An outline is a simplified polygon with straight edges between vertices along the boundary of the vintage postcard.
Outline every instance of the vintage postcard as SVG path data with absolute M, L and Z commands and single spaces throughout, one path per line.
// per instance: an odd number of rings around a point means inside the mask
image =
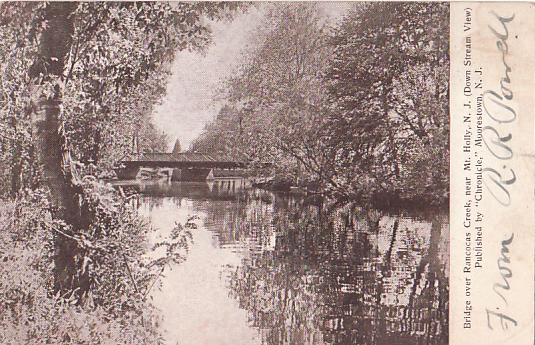
M 535 94 L 535 9 L 532 3 L 436 2 L 81 2 L 0 2 L 0 344 L 179 344 L 183 345 L 324 344 L 530 344 L 534 342 Z

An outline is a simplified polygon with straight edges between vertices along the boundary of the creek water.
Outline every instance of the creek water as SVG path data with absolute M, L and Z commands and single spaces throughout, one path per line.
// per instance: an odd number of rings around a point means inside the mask
M 245 179 L 229 179 L 197 183 L 176 182 L 170 183 L 139 182 L 130 186 L 140 193 L 138 212 L 149 220 L 154 229 L 150 239 L 156 243 L 169 236 L 176 222 L 184 224 L 189 216 L 196 215 L 198 228 L 191 230 L 192 239 L 186 261 L 165 272 L 161 288 L 153 293 L 154 303 L 162 312 L 166 339 L 169 344 L 388 344 L 448 343 L 449 227 L 447 213 L 435 211 L 390 214 L 366 208 L 276 194 L 251 188 Z

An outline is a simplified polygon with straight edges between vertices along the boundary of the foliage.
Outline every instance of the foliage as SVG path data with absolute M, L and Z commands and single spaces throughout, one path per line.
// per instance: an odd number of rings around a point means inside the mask
M 376 3 L 358 7 L 348 15 L 336 30 L 332 40 L 335 52 L 325 79 L 329 90 L 329 106 L 331 113 L 326 129 L 329 133 L 330 146 L 336 148 L 336 160 L 335 173 L 350 190 L 358 190 L 371 182 L 380 191 L 398 192 L 410 196 L 436 192 L 430 199 L 441 198 L 448 185 L 449 97 L 449 50 L 447 37 L 449 33 L 448 4 L 402 3 Z
M 218 3 L 46 3 L 0 3 L 0 38 L 4 44 L 0 49 L 1 72 L 0 113 L 2 169 L 0 187 L 3 194 L 9 193 L 16 200 L 3 208 L 12 209 L 2 220 L 2 236 L 6 237 L 2 254 L 6 262 L 13 263 L 3 267 L 0 288 L 2 315 L 3 343 L 49 342 L 100 343 L 141 343 L 158 341 L 148 294 L 166 265 L 184 259 L 183 249 L 187 246 L 187 226 L 177 228 L 164 258 L 153 261 L 142 256 L 146 251 L 145 233 L 150 229 L 136 214 L 123 196 L 89 176 L 82 179 L 85 169 L 96 172 L 108 169 L 126 153 L 132 154 L 136 145 L 139 150 L 166 150 L 166 137 L 157 131 L 150 121 L 151 109 L 163 95 L 170 64 L 177 50 L 202 50 L 210 41 L 210 29 L 205 19 L 226 19 L 240 4 Z M 39 170 L 49 192 L 39 189 Z
M 151 227 L 137 216 L 128 199 L 121 198 L 120 193 L 109 186 L 97 182 L 88 176 L 83 182 L 87 197 L 83 201 L 89 213 L 91 222 L 86 231 L 73 233 L 61 222 L 52 218 L 47 194 L 41 190 L 27 192 L 15 202 L 5 202 L 0 207 L 0 254 L 3 264 L 0 268 L 0 335 L 1 343 L 59 343 L 63 342 L 82 343 L 156 343 L 162 338 L 157 328 L 159 318 L 150 303 L 150 292 L 158 284 L 165 269 L 184 261 L 192 238 L 190 230 L 196 228 L 196 217 L 192 217 L 183 225 L 177 223 L 169 238 L 155 244 L 153 248 L 165 248 L 165 252 L 158 256 L 147 257 L 148 243 L 145 237 Z M 81 280 L 87 277 L 91 288 L 83 297 L 75 290 L 62 295 L 52 295 L 51 290 L 54 283 L 54 237 L 68 237 L 76 242 L 76 261 L 80 264 L 75 276 Z
M 229 104 L 221 110 L 215 122 L 207 127 L 205 133 L 192 145 L 195 150 L 221 153 L 244 157 L 254 163 L 277 161 L 286 168 L 276 166 L 278 172 L 287 171 L 300 171 L 294 178 L 304 175 L 301 166 L 301 143 L 307 143 L 309 148 L 317 152 L 316 143 L 311 137 L 316 125 L 322 121 L 323 115 L 320 109 L 322 101 L 321 72 L 330 54 L 327 44 L 327 21 L 322 15 L 321 8 L 315 4 L 299 3 L 301 4 L 287 4 L 265 5 L 264 10 L 266 19 L 254 34 L 248 50 L 244 52 L 243 65 L 225 84 L 223 92 Z
M 175 142 L 175 143 L 173 147 L 172 153 L 174 154 L 178 154 L 182 152 L 181 143 L 180 145 L 180 141 L 178 138 Z
M 38 190 L 20 197 L 16 202 L 5 202 L 0 207 L 1 246 L 0 251 L 3 263 L 0 269 L 0 341 L 5 344 L 38 343 L 129 343 L 133 344 L 158 342 L 159 335 L 147 321 L 155 318 L 148 304 L 129 290 L 125 291 L 122 296 L 108 295 L 103 304 L 95 305 L 94 299 L 89 299 L 82 305 L 77 303 L 76 294 L 51 296 L 50 289 L 53 284 L 53 238 L 62 235 L 53 229 L 59 229 L 59 223 L 53 220 L 48 210 L 49 205 L 46 193 Z M 133 284 L 124 277 L 124 266 L 116 262 L 118 258 L 109 258 L 100 265 L 100 286 L 113 286 L 118 287 Z M 133 252 L 126 238 L 137 235 L 131 232 L 129 237 L 117 234 L 125 244 L 121 250 L 125 252 Z M 129 303 L 137 303 L 137 309 L 132 310 L 125 306 Z M 97 296 L 100 291 L 95 290 L 92 296 Z M 121 278 L 119 282 L 114 281 L 117 277 Z
M 167 151 L 166 137 L 160 134 L 149 121 L 153 108 L 165 93 L 166 82 L 172 60 L 176 51 L 187 49 L 202 50 L 210 41 L 210 28 L 202 22 L 201 14 L 216 15 L 219 5 L 178 4 L 174 6 L 168 3 L 80 3 L 74 15 L 75 30 L 68 66 L 64 115 L 67 138 L 74 157 L 84 163 L 93 162 L 107 168 L 125 155 L 147 151 Z M 131 146 L 134 139 L 136 148 Z
M 63 95 L 61 109 L 62 132 L 65 137 L 65 145 L 72 158 L 87 166 L 92 165 L 103 171 L 110 168 L 127 154 L 149 151 L 163 151 L 167 149 L 167 138 L 151 124 L 151 111 L 165 93 L 170 66 L 176 52 L 182 50 L 202 50 L 211 42 L 211 30 L 207 19 L 222 20 L 231 18 L 232 11 L 242 8 L 241 3 L 160 3 L 82 2 L 77 4 L 71 17 L 73 28 L 72 42 L 69 46 L 62 78 L 52 78 L 39 87 L 39 92 L 51 96 L 56 86 L 61 88 Z M 0 114 L 2 169 L 0 176 L 1 193 L 14 195 L 23 187 L 36 187 L 39 181 L 35 155 L 33 151 L 34 140 L 31 125 L 31 115 L 37 101 L 32 94 L 32 72 L 44 63 L 37 57 L 43 31 L 49 24 L 44 17 L 48 7 L 46 2 L 26 3 L 9 2 L 0 4 L 0 38 L 4 44 L 0 49 L 1 74 L 0 97 Z
M 266 23 L 255 34 L 255 39 L 245 53 L 243 65 L 224 85 L 225 99 L 229 102 L 193 145 L 194 150 L 245 157 L 252 162 L 273 162 L 274 179 L 278 185 L 300 185 L 338 199 L 353 199 L 387 208 L 403 199 L 440 203 L 448 197 L 449 87 L 449 11 L 447 3 L 367 3 L 354 5 L 338 25 L 332 27 L 320 8 L 313 4 L 287 4 L 265 9 Z
M 5 3 L 0 5 L 0 40 L 2 44 L 0 48 L 0 169 L 0 193 L 4 195 L 9 194 L 14 195 L 20 188 L 35 186 L 37 173 L 33 156 L 30 119 L 30 93 L 27 86 L 29 81 L 28 71 L 33 62 L 37 49 L 36 40 L 41 27 L 37 23 L 42 18 L 43 3 Z
M 184 225 L 177 223 L 171 232 L 169 238 L 155 244 L 152 248 L 153 251 L 158 252 L 160 248 L 165 250 L 160 256 L 153 259 L 147 266 L 148 269 L 157 270 L 157 273 L 152 273 L 149 277 L 152 281 L 144 294 L 149 295 L 155 283 L 159 283 L 159 280 L 162 276 L 166 268 L 172 268 L 173 264 L 180 264 L 186 260 L 189 248 L 189 244 L 193 242 L 192 229 L 197 229 L 197 225 L 194 220 L 200 219 L 196 216 L 189 216 Z

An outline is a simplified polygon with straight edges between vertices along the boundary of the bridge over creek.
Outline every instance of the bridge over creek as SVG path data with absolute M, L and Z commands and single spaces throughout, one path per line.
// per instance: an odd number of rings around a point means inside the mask
M 141 155 L 133 159 L 126 160 L 122 160 L 115 169 L 117 176 L 121 179 L 129 180 L 136 179 L 142 168 L 149 168 L 168 173 L 171 181 L 204 181 L 213 169 L 224 170 L 228 170 L 245 169 L 248 165 L 244 162 L 212 156 L 207 154 L 185 152 L 187 153 L 150 153 Z

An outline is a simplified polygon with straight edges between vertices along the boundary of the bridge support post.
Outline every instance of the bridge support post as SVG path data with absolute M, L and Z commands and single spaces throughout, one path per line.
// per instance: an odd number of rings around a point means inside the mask
M 172 181 L 181 181 L 181 169 L 177 168 L 176 168 L 172 170 L 171 182 Z

